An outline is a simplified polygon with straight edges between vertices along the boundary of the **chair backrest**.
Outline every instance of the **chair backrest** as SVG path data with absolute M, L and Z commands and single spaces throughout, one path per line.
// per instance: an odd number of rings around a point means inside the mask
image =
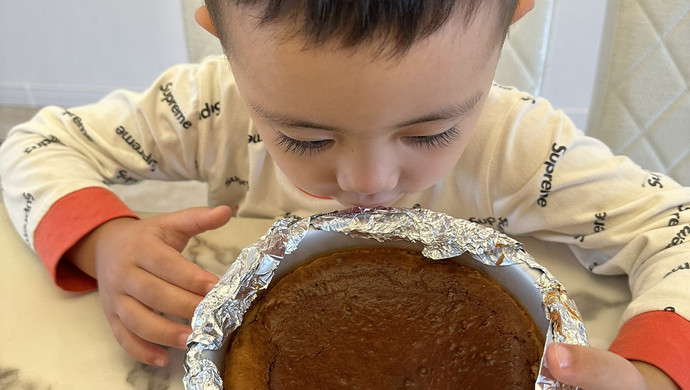
M 604 141 L 615 153 L 629 156 L 638 164 L 651 171 L 667 174 L 684 185 L 690 186 L 690 91 L 687 84 L 690 79 L 690 0 L 659 1 L 655 0 L 614 0 L 609 3 L 607 28 L 600 61 L 597 88 L 592 101 L 587 133 Z
M 542 90 L 547 59 L 549 38 L 552 22 L 554 9 L 553 0 L 541 0 L 537 6 L 520 21 L 512 26 L 508 37 L 503 47 L 495 78 L 498 83 L 512 86 L 537 96 L 542 94 Z
M 194 18 L 194 11 L 204 4 L 204 0 L 180 0 L 183 17 L 185 38 L 188 61 L 194 63 L 199 62 L 205 58 L 214 55 L 219 55 L 224 52 L 218 40 L 198 25 Z

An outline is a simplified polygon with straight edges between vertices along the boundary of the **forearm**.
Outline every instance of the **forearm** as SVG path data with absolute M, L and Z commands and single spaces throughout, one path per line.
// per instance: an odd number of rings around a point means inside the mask
M 104 237 L 108 237 L 109 233 L 112 229 L 124 229 L 128 222 L 135 218 L 124 216 L 109 220 L 103 223 L 79 240 L 76 244 L 66 251 L 63 261 L 68 261 L 78 269 L 92 278 L 97 279 L 96 259 L 98 254 L 98 244 Z
M 525 113 L 519 127 L 511 127 L 495 141 L 498 145 L 487 159 L 501 168 L 500 175 L 486 175 L 492 180 L 486 185 L 495 200 L 493 214 L 506 218 L 506 231 L 511 234 L 528 234 L 537 238 L 568 244 L 578 261 L 593 273 L 608 275 L 629 275 L 633 301 L 625 311 L 622 321 L 626 322 L 612 350 L 627 359 L 644 361 L 660 368 L 675 379 L 687 371 L 682 365 L 690 360 L 687 352 L 690 348 L 688 320 L 690 316 L 690 268 L 686 265 L 690 258 L 690 189 L 681 186 L 668 177 L 643 170 L 629 159 L 613 155 L 605 145 L 594 139 L 586 137 L 569 121 L 541 107 L 541 116 Z M 516 160 L 515 150 L 529 151 Z M 538 112 L 540 104 L 534 104 L 529 110 Z M 641 322 L 648 324 L 643 327 L 634 326 Z M 677 379 L 684 387 L 690 384 Z M 535 133 L 534 128 L 544 129 Z
M 641 372 L 647 383 L 648 389 L 663 390 L 661 389 L 675 390 L 680 388 L 671 378 L 658 368 L 650 364 L 638 361 L 633 361 L 632 364 Z
M 92 267 L 87 267 L 86 260 L 77 260 L 76 264 L 65 260 L 65 254 L 100 226 L 108 221 L 121 217 L 136 218 L 138 217 L 111 192 L 98 188 L 88 188 L 68 195 L 57 201 L 41 221 L 35 233 L 35 247 L 38 254 L 57 285 L 65 290 L 74 291 L 86 291 L 96 289 L 96 284 L 93 278 Z M 82 258 L 87 259 L 86 255 Z

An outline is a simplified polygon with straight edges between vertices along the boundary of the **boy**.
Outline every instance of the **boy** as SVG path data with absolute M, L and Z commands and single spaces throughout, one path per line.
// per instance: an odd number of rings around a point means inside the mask
M 560 381 L 591 389 L 656 389 L 690 387 L 687 369 L 690 337 L 687 260 L 690 253 L 690 190 L 663 176 L 654 176 L 577 131 L 569 121 L 542 100 L 491 83 L 507 28 L 534 6 L 530 0 L 307 2 L 209 0 L 196 14 L 200 24 L 221 39 L 232 73 L 224 59 L 210 59 L 198 65 L 172 68 L 142 95 L 119 91 L 94 105 L 67 110 L 48 107 L 32 122 L 16 128 L 2 147 L 1 157 L 6 203 L 17 228 L 42 259 L 59 286 L 76 292 L 99 288 L 104 309 L 117 340 L 134 357 L 149 364 L 166 365 L 167 353 L 155 344 L 183 348 L 190 328 L 157 315 L 163 313 L 186 318 L 218 278 L 188 262 L 179 253 L 192 235 L 224 225 L 235 208 L 237 215 L 272 218 L 288 212 L 303 215 L 355 206 L 422 206 L 466 219 L 491 216 L 503 221 L 500 229 L 512 235 L 526 234 L 571 244 L 578 259 L 596 273 L 629 273 L 634 297 L 612 352 L 555 344 L 546 352 L 550 371 Z M 220 207 L 189 209 L 142 221 L 109 191 L 107 183 L 131 183 L 145 178 L 169 180 L 200 180 L 209 183 L 209 204 Z M 591 233 L 594 216 L 605 215 L 606 229 Z

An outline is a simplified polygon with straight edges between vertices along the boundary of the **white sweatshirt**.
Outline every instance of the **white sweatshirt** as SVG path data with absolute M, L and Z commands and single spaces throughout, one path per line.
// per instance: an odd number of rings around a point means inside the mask
M 530 235 L 540 239 L 568 244 L 581 264 L 597 274 L 629 274 L 633 300 L 624 314 L 624 322 L 643 313 L 667 310 L 655 319 L 655 326 L 673 316 L 689 335 L 690 295 L 690 190 L 663 175 L 643 170 L 626 157 L 614 156 L 602 142 L 585 136 L 562 112 L 554 110 L 547 101 L 504 86 L 493 86 L 476 129 L 462 157 L 447 177 L 427 190 L 402 197 L 394 206 L 407 207 L 419 206 L 489 225 L 510 235 Z M 133 184 L 143 179 L 204 181 L 209 185 L 209 205 L 229 204 L 239 216 L 273 218 L 287 214 L 304 216 L 344 208 L 335 201 L 311 197 L 290 183 L 268 154 L 239 98 L 231 71 L 223 57 L 209 59 L 200 64 L 175 66 L 166 72 L 143 94 L 117 90 L 96 104 L 69 109 L 46 107 L 32 121 L 14 128 L 0 149 L 0 163 L 6 207 L 16 228 L 30 246 L 56 246 L 52 242 L 39 243 L 35 231 L 62 204 L 58 201 L 71 194 L 87 191 L 79 200 L 110 205 L 94 187 L 107 189 L 110 183 Z M 64 247 L 54 260 L 43 260 L 49 268 L 56 267 Z M 64 212 L 56 215 L 79 214 L 79 210 Z M 74 222 L 64 221 L 70 229 Z

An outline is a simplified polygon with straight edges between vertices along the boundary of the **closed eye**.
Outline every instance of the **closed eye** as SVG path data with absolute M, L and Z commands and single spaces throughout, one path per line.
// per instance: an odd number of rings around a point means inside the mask
M 278 138 L 276 142 L 277 145 L 283 147 L 286 153 L 294 153 L 301 156 L 305 154 L 312 155 L 316 154 L 320 152 L 333 142 L 332 140 L 328 140 L 306 141 L 293 139 L 278 131 L 276 133 Z
M 413 145 L 419 147 L 424 147 L 428 149 L 436 149 L 450 146 L 458 137 L 460 133 L 457 127 L 454 126 L 444 132 L 432 135 L 422 136 L 413 136 L 405 137 L 406 140 Z

